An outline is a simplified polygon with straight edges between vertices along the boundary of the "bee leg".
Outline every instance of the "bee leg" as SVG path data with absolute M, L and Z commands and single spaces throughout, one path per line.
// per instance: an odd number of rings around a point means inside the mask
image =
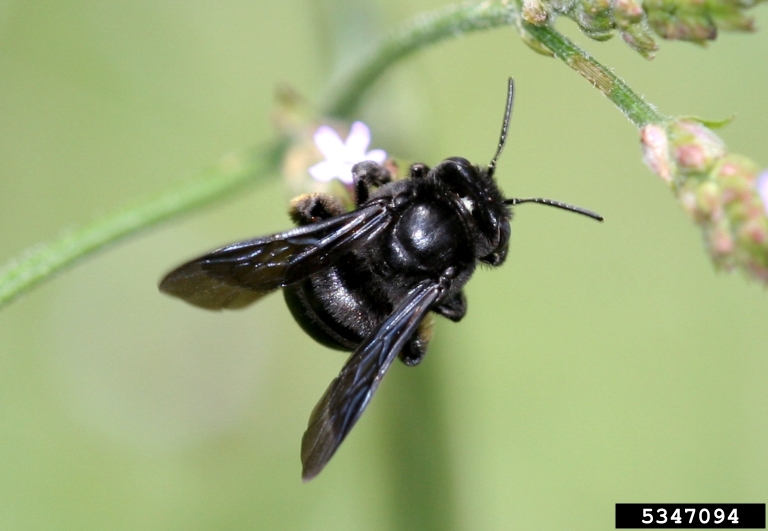
M 463 291 L 459 291 L 459 292 L 436 305 L 431 310 L 455 322 L 460 321 L 465 315 L 467 311 L 467 301 Z
M 289 214 L 290 217 L 296 225 L 303 226 L 334 217 L 338 216 L 345 213 L 344 207 L 338 199 L 328 194 L 318 193 L 310 193 L 301 195 L 291 200 Z
M 416 366 L 421 362 L 426 354 L 428 346 L 433 334 L 433 328 L 434 322 L 431 316 L 427 315 L 421 322 L 417 331 L 406 344 L 399 356 L 402 362 L 408 366 Z
M 387 168 L 373 161 L 364 161 L 353 165 L 352 170 L 353 184 L 355 192 L 355 202 L 358 207 L 368 201 L 370 186 L 380 186 L 389 182 L 393 179 Z

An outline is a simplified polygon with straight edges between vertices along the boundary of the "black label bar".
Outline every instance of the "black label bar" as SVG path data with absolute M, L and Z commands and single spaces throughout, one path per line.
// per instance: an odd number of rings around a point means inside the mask
M 742 529 L 766 529 L 766 503 L 718 504 L 687 504 L 677 503 L 655 504 L 617 503 L 615 511 L 615 524 L 617 529 L 642 529 L 646 528 L 665 529 L 706 529 L 719 528 Z

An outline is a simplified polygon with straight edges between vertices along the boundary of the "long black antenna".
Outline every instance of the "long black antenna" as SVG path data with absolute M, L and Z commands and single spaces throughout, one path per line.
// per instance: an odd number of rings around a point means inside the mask
M 508 81 L 508 93 L 505 113 L 498 146 L 496 153 L 487 168 L 487 173 L 489 177 L 493 177 L 497 161 L 503 150 L 506 142 L 507 134 L 513 105 L 514 95 L 514 83 L 513 78 L 510 77 Z
M 549 199 L 541 198 L 527 198 L 523 199 L 519 198 L 511 198 L 504 201 L 505 204 L 510 205 L 517 205 L 523 203 L 537 203 L 562 209 L 583 215 L 602 222 L 604 218 L 600 215 L 590 210 L 584 208 L 561 202 Z

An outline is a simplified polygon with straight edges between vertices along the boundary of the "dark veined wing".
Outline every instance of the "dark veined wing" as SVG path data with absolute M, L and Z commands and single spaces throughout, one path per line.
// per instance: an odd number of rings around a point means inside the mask
M 386 228 L 391 218 L 384 201 L 371 201 L 364 207 L 349 213 L 273 235 L 228 245 L 187 263 L 170 272 L 161 282 L 159 287 L 161 291 L 181 298 L 190 303 L 206 309 L 234 309 L 244 307 L 277 288 L 286 286 L 302 280 L 330 266 L 339 256 L 369 242 Z
M 304 481 L 308 481 L 317 475 L 328 462 L 367 406 L 385 374 L 398 354 L 415 331 L 432 306 L 442 295 L 443 289 L 437 282 L 426 281 L 416 286 L 385 321 L 358 347 L 345 364 L 338 377 L 334 379 L 312 412 L 302 443 L 301 453 Z

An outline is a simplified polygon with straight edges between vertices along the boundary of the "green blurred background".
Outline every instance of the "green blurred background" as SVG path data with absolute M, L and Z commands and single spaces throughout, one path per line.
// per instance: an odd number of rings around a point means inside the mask
M 221 244 L 288 228 L 286 186 L 277 179 L 112 248 L 30 293 L 0 312 L 0 529 L 284 529 L 331 530 L 450 529 L 612 529 L 615 502 L 767 502 L 768 498 L 768 308 L 765 289 L 738 276 L 715 273 L 702 250 L 701 238 L 664 185 L 641 163 L 637 131 L 604 97 L 562 63 L 530 52 L 510 27 L 443 43 L 400 63 L 377 84 L 358 115 L 373 128 L 374 146 L 429 165 L 454 154 L 485 163 L 495 150 L 508 76 L 515 76 L 518 92 L 510 139 L 496 175 L 508 195 L 552 197 L 594 209 L 606 216 L 604 225 L 536 205 L 517 208 L 508 263 L 497 271 L 480 270 L 467 288 L 470 312 L 460 325 L 439 321 L 429 357 L 415 370 L 396 363 L 369 409 L 323 474 L 307 485 L 300 481 L 299 443 L 310 411 L 346 358 L 305 338 L 277 295 L 241 312 L 207 313 L 157 293 L 161 275 L 181 262 Z M 226 152 L 270 138 L 274 87 L 284 82 L 317 102 L 330 79 L 383 33 L 419 12 L 442 6 L 437 0 L 323 1 L 0 1 L 0 261 L 197 173 Z M 558 25 L 666 113 L 737 119 L 721 132 L 729 147 L 766 165 L 768 98 L 768 33 L 722 36 L 707 48 L 663 41 L 658 58 L 648 63 L 617 39 L 604 44 L 589 42 L 565 19 Z M 768 27 L 767 9 L 755 9 L 758 26 Z

